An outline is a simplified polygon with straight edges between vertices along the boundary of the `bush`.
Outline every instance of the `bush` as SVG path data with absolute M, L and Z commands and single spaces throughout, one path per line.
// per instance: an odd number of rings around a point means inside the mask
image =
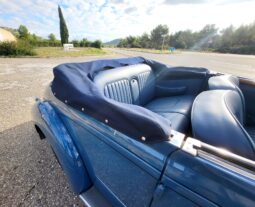
M 102 45 L 102 42 L 99 40 L 97 40 L 91 43 L 91 47 L 97 48 L 101 49 Z
M 249 46 L 242 46 L 230 47 L 220 48 L 214 51 L 218 52 L 225 53 L 241 54 L 251 54 L 255 55 L 255 46 L 251 45 Z
M 57 40 L 53 41 L 47 40 L 43 40 L 43 39 L 41 40 L 30 40 L 28 41 L 30 45 L 31 45 L 35 47 L 60 47 L 62 46 L 61 41 Z
M 75 47 L 79 47 L 80 45 L 80 44 L 78 40 L 73 40 L 72 43 L 74 46 Z
M 19 40 L 18 42 L 0 42 L 0 56 L 32 56 L 36 54 L 34 51 L 32 46 L 26 41 Z
M 81 41 L 75 40 L 74 39 L 71 43 L 75 46 L 73 47 L 92 47 L 101 49 L 103 44 L 102 43 L 100 40 L 97 40 L 93 42 L 91 42 L 85 38 L 84 37 Z

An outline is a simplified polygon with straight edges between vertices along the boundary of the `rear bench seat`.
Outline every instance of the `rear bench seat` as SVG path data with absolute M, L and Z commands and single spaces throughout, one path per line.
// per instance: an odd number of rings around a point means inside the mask
M 143 64 L 134 65 L 128 66 L 112 69 L 102 71 L 95 76 L 94 81 L 98 87 L 101 92 L 107 97 L 115 100 L 121 102 L 129 104 L 135 104 L 146 108 L 154 112 L 159 114 L 169 120 L 170 120 L 173 129 L 185 133 L 189 129 L 190 121 L 190 113 L 194 97 L 189 95 L 185 95 L 166 97 L 156 97 L 155 90 L 155 76 L 152 70 L 149 65 Z

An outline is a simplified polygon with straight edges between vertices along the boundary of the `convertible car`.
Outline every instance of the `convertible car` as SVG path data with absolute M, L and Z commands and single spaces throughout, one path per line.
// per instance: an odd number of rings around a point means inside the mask
M 35 127 L 41 139 L 46 138 L 50 144 L 73 190 L 87 206 L 131 206 L 135 207 L 206 206 L 255 206 L 255 81 L 230 75 L 212 72 L 204 68 L 182 67 L 173 67 L 140 57 L 93 61 L 91 62 L 62 64 L 54 68 L 54 79 L 46 89 L 43 99 L 37 99 L 33 109 Z

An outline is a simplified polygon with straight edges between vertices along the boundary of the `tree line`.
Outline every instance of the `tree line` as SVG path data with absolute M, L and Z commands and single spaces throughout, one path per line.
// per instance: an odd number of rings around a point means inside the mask
M 31 34 L 25 25 L 20 25 L 18 29 L 9 29 L 16 37 L 18 41 L 26 42 L 28 46 L 29 45 L 33 47 L 59 47 L 66 43 L 70 43 L 74 44 L 75 47 L 90 47 L 101 48 L 103 43 L 99 40 L 94 41 L 90 41 L 85 38 L 79 41 L 80 40 L 74 40 L 70 42 L 69 41 L 69 32 L 61 9 L 59 5 L 58 7 L 59 20 L 60 36 L 61 40 L 58 40 L 54 34 L 50 33 L 47 38 L 43 38 L 35 34 Z
M 90 41 L 85 38 L 79 41 L 80 40 L 74 40 L 70 42 L 69 41 L 69 34 L 67 26 L 61 9 L 59 5 L 58 7 L 59 21 L 60 32 L 60 36 L 61 40 L 58 40 L 54 34 L 50 33 L 47 38 L 43 38 L 35 34 L 31 34 L 25 25 L 20 25 L 18 29 L 16 29 L 4 28 L 11 32 L 16 36 L 17 40 L 18 41 L 12 42 L 7 41 L 1 42 L 0 43 L 0 56 L 20 56 L 29 55 L 31 56 L 36 54 L 34 47 L 59 47 L 66 43 L 73 43 L 75 47 L 90 47 L 101 48 L 103 43 L 99 40 L 94 41 Z
M 169 34 L 169 29 L 167 25 L 159 25 L 155 28 L 149 33 L 145 33 L 140 36 L 129 36 L 125 38 L 120 40 L 118 47 L 127 48 L 140 48 L 163 49 L 169 49 L 169 47 L 173 47 L 178 49 L 197 50 L 204 50 L 211 51 L 228 53 L 251 54 L 255 54 L 255 21 L 254 23 L 237 27 L 230 26 L 220 31 L 214 24 L 210 24 L 203 27 L 200 31 L 194 32 L 190 30 L 180 31 L 173 34 Z
M 20 25 L 18 29 L 12 31 L 15 35 L 18 40 L 20 40 L 27 41 L 31 46 L 38 47 L 59 47 L 63 45 L 61 44 L 68 43 L 68 40 L 67 42 L 66 40 L 62 43 L 60 39 L 59 41 L 53 33 L 50 33 L 47 38 L 43 38 L 35 34 L 31 34 L 28 30 L 26 26 L 22 25 Z M 74 47 L 91 47 L 100 48 L 102 47 L 102 43 L 100 40 L 90 41 L 85 38 L 81 39 L 83 40 L 73 40 L 69 42 L 69 43 L 75 44 L 74 45 Z

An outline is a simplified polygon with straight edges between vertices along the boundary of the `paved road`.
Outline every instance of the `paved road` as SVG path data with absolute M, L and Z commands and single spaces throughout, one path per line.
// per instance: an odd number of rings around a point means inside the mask
M 69 62 L 80 62 L 99 58 L 97 57 L 84 57 L 82 58 L 19 58 L 15 59 L 11 58 L 0 58 L 0 206 L 80 206 L 81 204 L 77 197 L 71 192 L 67 185 L 66 180 L 50 149 L 49 145 L 44 141 L 39 140 L 37 135 L 32 125 L 30 112 L 34 97 L 42 97 L 45 86 L 52 80 L 52 68 L 60 63 Z M 187 52 L 176 55 L 160 55 L 109 49 L 110 50 L 116 52 L 116 54 L 105 58 L 132 56 L 142 56 L 173 65 L 196 66 L 205 67 L 223 72 L 230 72 L 238 75 L 242 75 L 255 78 L 255 60 L 254 56 L 223 55 L 213 54 L 187 53 Z
M 232 74 L 240 76 L 247 77 L 255 79 L 255 56 L 249 55 L 243 55 L 225 54 L 209 53 L 187 52 L 182 52 L 178 54 L 156 54 L 140 52 L 123 50 L 117 49 L 110 49 L 108 50 L 116 52 L 121 55 L 136 56 L 141 56 L 161 62 L 174 66 L 185 66 L 204 67 L 215 71 Z

